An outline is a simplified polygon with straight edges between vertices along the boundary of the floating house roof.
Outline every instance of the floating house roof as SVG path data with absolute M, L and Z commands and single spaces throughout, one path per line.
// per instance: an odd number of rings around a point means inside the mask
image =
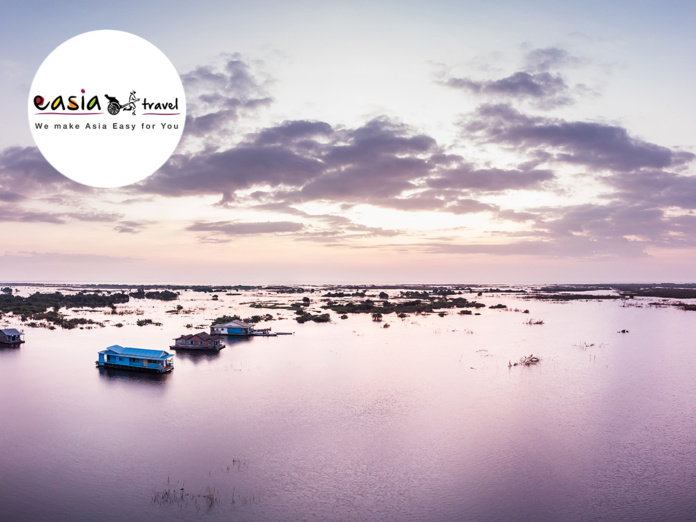
M 125 347 L 118 345 L 114 345 L 109 347 L 105 350 L 99 353 L 113 352 L 122 355 L 142 358 L 163 359 L 174 357 L 174 355 L 162 350 L 154 350 L 137 348 Z
M 23 333 L 14 328 L 11 328 L 7 329 L 0 329 L 0 333 L 1 332 L 5 335 L 23 335 Z
M 252 324 L 246 323 L 240 320 L 234 320 L 226 323 L 214 325 L 215 328 L 221 327 L 224 328 L 252 328 L 253 326 Z
M 214 341 L 219 340 L 218 336 L 209 335 L 208 333 L 204 332 L 193 334 L 184 334 L 177 338 L 178 341 L 180 339 L 189 340 L 196 337 L 201 339 L 205 341 L 210 340 Z

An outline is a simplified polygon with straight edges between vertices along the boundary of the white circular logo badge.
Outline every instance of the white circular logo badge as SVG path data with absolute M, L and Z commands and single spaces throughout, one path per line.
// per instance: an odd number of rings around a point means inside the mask
M 94 187 L 119 187 L 138 182 L 152 174 L 168 160 L 179 143 L 185 123 L 186 105 L 184 90 L 179 76 L 171 62 L 158 48 L 140 37 L 122 31 L 102 30 L 81 34 L 61 44 L 44 61 L 35 75 L 29 94 L 28 112 L 31 131 L 37 146 L 47 161 L 62 174 L 77 182 Z

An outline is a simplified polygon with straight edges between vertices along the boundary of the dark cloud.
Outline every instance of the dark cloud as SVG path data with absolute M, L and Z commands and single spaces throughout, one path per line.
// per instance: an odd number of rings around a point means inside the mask
M 286 121 L 280 125 L 268 128 L 259 132 L 254 142 L 258 145 L 287 145 L 305 140 L 311 140 L 318 137 L 328 137 L 332 135 L 334 131 L 328 123 L 311 121 L 300 120 L 298 121 Z
M 249 140 L 227 150 L 176 155 L 154 175 L 138 185 L 134 186 L 134 190 L 171 196 L 206 194 L 221 194 L 225 203 L 234 201 L 233 193 L 241 189 L 270 186 L 290 201 L 333 200 L 363 202 L 384 200 L 414 187 L 412 181 L 428 175 L 431 169 L 427 157 L 437 149 L 435 139 L 414 132 L 410 127 L 382 118 L 370 122 L 360 128 L 335 132 L 327 123 L 302 121 L 287 122 L 252 135 Z
M 650 247 L 675 248 L 696 248 L 696 218 L 693 214 L 667 215 L 662 209 L 643 204 L 630 204 L 618 200 L 603 204 L 589 203 L 569 206 L 538 208 L 529 212 L 499 211 L 496 217 L 528 223 L 526 230 L 493 232 L 492 236 L 503 236 L 515 240 L 504 243 L 460 244 L 456 240 L 415 245 L 414 247 L 431 253 L 454 254 L 530 255 L 552 257 L 646 257 Z
M 642 206 L 627 206 L 620 202 L 613 202 L 605 205 L 585 204 L 553 209 L 539 227 L 546 230 L 554 237 L 583 236 L 594 240 L 607 239 L 622 239 L 628 236 L 639 236 L 646 240 L 657 241 L 667 230 L 663 210 Z
M 553 47 L 530 50 L 523 59 L 524 64 L 516 71 L 504 77 L 494 78 L 475 79 L 468 77 L 446 77 L 439 82 L 443 85 L 479 96 L 483 96 L 501 102 L 510 103 L 524 102 L 538 109 L 549 110 L 574 103 L 574 95 L 594 95 L 594 91 L 583 84 L 569 85 L 558 69 L 578 66 L 587 64 L 588 60 L 571 55 L 565 50 Z
M 263 185 L 299 187 L 322 172 L 324 167 L 318 159 L 297 154 L 281 146 L 258 147 L 250 146 L 240 146 L 227 150 L 213 153 L 205 152 L 188 155 L 176 155 L 155 174 L 133 188 L 134 190 L 170 196 L 200 195 L 207 194 L 230 194 L 237 190 Z
M 15 205 L 0 206 L 0 222 L 48 223 L 57 224 L 64 224 L 71 221 L 100 222 L 111 222 L 120 218 L 120 214 L 97 211 L 92 210 L 76 212 L 60 212 L 40 211 L 29 209 L 25 209 Z
M 347 130 L 342 133 L 342 143 L 335 144 L 327 153 L 324 158 L 328 165 L 341 166 L 361 164 L 378 158 L 415 156 L 436 151 L 436 141 L 431 137 L 416 133 L 415 129 L 407 125 L 395 122 L 384 117 L 374 119 L 363 126 L 353 130 Z
M 523 71 L 519 71 L 507 77 L 494 80 L 477 81 L 467 78 L 450 78 L 443 83 L 452 88 L 462 89 L 474 94 L 480 94 L 509 99 L 529 99 L 534 100 L 536 105 L 541 108 L 551 108 L 570 104 L 573 100 L 567 95 L 569 88 L 561 76 L 545 72 L 532 73 Z
M 118 225 L 114 227 L 114 230 L 119 233 L 134 234 L 139 233 L 145 228 L 146 224 L 142 222 L 138 222 L 134 221 L 124 220 L 125 221 L 120 221 Z
M 66 223 L 64 217 L 48 212 L 26 210 L 12 206 L 3 207 L 0 207 L 0 222 L 12 222 L 35 223 L 39 222 L 43 223 L 62 224 Z
M 47 162 L 36 147 L 9 147 L 0 152 L 0 200 L 10 202 L 16 202 L 33 195 L 44 194 L 51 194 L 57 191 L 67 190 L 86 193 L 91 192 L 92 189 L 74 182 L 62 175 Z
M 108 212 L 93 210 L 85 210 L 87 211 L 75 212 L 70 212 L 63 214 L 58 214 L 74 220 L 92 222 L 104 222 L 108 223 L 116 221 L 122 217 L 122 214 L 113 212 Z
M 622 172 L 601 178 L 606 184 L 615 189 L 615 192 L 606 195 L 605 197 L 618 199 L 629 204 L 646 204 L 661 208 L 674 207 L 691 210 L 696 208 L 696 177 L 659 170 L 648 170 L 633 172 Z
M 382 117 L 373 120 L 358 128 L 337 130 L 326 123 L 301 120 L 285 122 L 249 135 L 243 142 L 227 150 L 176 155 L 156 174 L 136 186 L 132 190 L 172 196 L 219 194 L 221 198 L 219 205 L 230 208 L 255 202 L 255 208 L 270 210 L 274 208 L 288 209 L 295 205 L 313 201 L 340 202 L 347 208 L 361 203 L 403 210 L 443 211 L 457 214 L 500 211 L 499 207 L 476 200 L 478 195 L 517 190 L 539 190 L 556 176 L 549 170 L 530 168 L 511 169 L 477 168 L 458 155 L 444 153 L 433 138 L 418 132 L 413 127 Z M 235 192 L 257 188 L 240 199 Z
M 586 122 L 528 116 L 507 105 L 482 105 L 464 125 L 464 129 L 470 137 L 475 137 L 487 143 L 496 143 L 508 146 L 523 154 L 533 154 L 539 150 L 551 155 L 553 161 L 579 165 L 595 170 L 629 171 L 646 168 L 658 169 L 681 165 L 694 159 L 694 154 L 677 151 L 632 137 L 625 128 L 600 123 Z
M 549 181 L 555 178 L 553 172 L 546 170 L 530 170 L 526 171 L 499 169 L 475 169 L 470 165 L 464 165 L 457 168 L 438 171 L 437 177 L 432 177 L 427 180 L 427 186 L 435 188 L 466 189 L 476 192 L 503 192 L 509 190 L 534 189 L 541 189 L 544 182 Z
M 25 199 L 25 196 L 13 192 L 5 191 L 0 191 L 0 201 L 12 203 Z
M 428 175 L 429 167 L 426 160 L 410 157 L 382 156 L 369 161 L 356 162 L 344 168 L 329 170 L 307 183 L 299 192 L 287 196 L 297 201 L 330 200 L 356 203 L 365 203 L 382 204 L 386 199 L 395 197 L 408 190 L 416 188 L 412 181 Z

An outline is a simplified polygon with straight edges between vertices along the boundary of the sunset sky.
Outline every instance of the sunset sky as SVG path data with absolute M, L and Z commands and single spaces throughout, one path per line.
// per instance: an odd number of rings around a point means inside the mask
M 255 2 L 5 2 L 0 19 L 0 89 L 4 114 L 0 121 L 0 281 L 146 282 L 169 283 L 416 283 L 677 282 L 696 280 L 696 68 L 693 63 L 695 3 L 690 1 L 575 1 L 489 1 Z M 187 95 L 188 117 L 180 147 L 168 163 L 144 182 L 120 189 L 93 189 L 71 181 L 53 170 L 34 145 L 25 112 L 31 81 L 41 62 L 57 45 L 78 34 L 100 28 L 132 32 L 159 47 L 179 70 Z

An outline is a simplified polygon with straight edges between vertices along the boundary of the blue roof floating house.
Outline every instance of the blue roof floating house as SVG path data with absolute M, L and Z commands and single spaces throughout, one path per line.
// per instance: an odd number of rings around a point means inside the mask
M 6 329 L 0 329 L 0 346 L 7 346 L 16 347 L 20 345 L 25 342 L 23 338 L 24 334 L 16 329 L 12 328 L 8 328 Z
M 174 355 L 162 350 L 153 350 L 137 348 L 123 347 L 119 345 L 113 345 L 99 352 L 99 360 L 95 363 L 100 367 L 140 371 L 156 373 L 165 373 L 173 370 L 173 359 Z

